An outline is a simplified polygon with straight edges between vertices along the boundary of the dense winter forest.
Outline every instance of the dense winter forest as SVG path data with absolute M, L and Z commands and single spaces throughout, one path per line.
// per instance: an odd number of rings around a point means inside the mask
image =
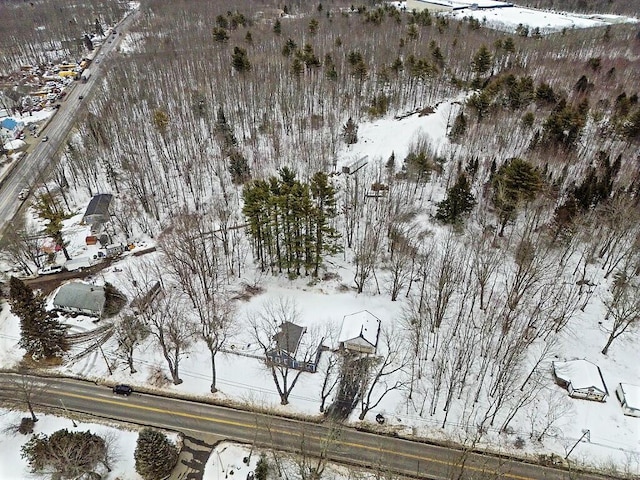
M 406 304 L 394 330 L 381 335 L 381 361 L 362 367 L 344 363 L 323 374 L 335 380 L 325 382 L 321 393 L 323 401 L 330 396 L 323 388 L 343 389 L 346 364 L 366 378 L 349 399 L 364 419 L 379 397 L 400 390 L 407 409 L 417 416 L 437 415 L 444 428 L 451 411 L 459 424 L 508 430 L 512 421 L 537 399 L 542 367 L 554 353 L 559 335 L 579 330 L 578 315 L 592 303 L 595 283 L 610 285 L 598 302 L 604 310 L 602 353 L 615 349 L 618 338 L 632 334 L 640 314 L 640 32 L 637 23 L 570 31 L 546 36 L 500 33 L 483 27 L 477 21 L 455 21 L 434 14 L 403 12 L 390 5 L 339 1 L 289 2 L 144 0 L 119 56 L 114 59 L 50 177 L 60 188 L 62 210 L 69 192 L 116 193 L 114 224 L 118 234 L 127 239 L 143 234 L 157 240 L 172 278 L 203 327 L 203 340 L 211 353 L 215 391 L 215 355 L 233 328 L 219 322 L 222 293 L 249 269 L 292 279 L 306 277 L 323 281 L 335 274 L 329 257 L 339 255 L 353 267 L 345 285 L 359 294 L 386 295 Z M 413 139 L 407 157 L 370 157 L 368 166 L 351 175 L 338 174 L 337 153 L 358 142 L 358 125 L 382 118 L 431 113 L 441 102 L 457 102 L 448 123 L 448 142 L 435 146 L 428 136 Z M 54 28 L 21 34 L 21 47 L 6 57 L 3 69 L 66 37 Z M 638 14 L 640 2 L 533 1 L 535 7 Z M 145 314 L 153 332 L 160 317 L 174 315 L 168 300 L 154 313 Z M 560 412 L 540 416 L 536 429 L 542 439 Z M 107 24 L 122 11 L 84 2 L 103 12 L 101 19 Z M 171 373 L 178 384 L 178 352 Z

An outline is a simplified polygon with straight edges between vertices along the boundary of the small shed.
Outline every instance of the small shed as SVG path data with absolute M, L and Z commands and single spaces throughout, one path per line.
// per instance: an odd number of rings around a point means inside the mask
M 561 362 L 552 362 L 553 370 L 556 381 L 562 387 L 567 389 L 571 397 L 603 402 L 609 394 L 600 369 L 598 366 L 584 359 L 578 359 L 576 360 Z
M 640 417 L 640 387 L 638 386 L 628 384 L 620 383 L 616 389 L 616 395 L 622 407 L 624 414 L 629 416 Z
M 93 197 L 88 205 L 83 218 L 83 223 L 88 224 L 104 223 L 110 220 L 110 206 L 113 196 L 110 194 L 98 194 Z
M 340 349 L 369 354 L 375 354 L 376 352 L 381 322 L 380 319 L 375 316 L 368 311 L 364 310 L 353 314 L 346 315 L 343 320 L 338 341 Z
M 73 282 L 64 285 L 59 289 L 54 299 L 53 304 L 55 308 L 72 313 L 79 313 L 100 318 L 102 316 L 106 300 L 105 292 L 103 287 L 79 282 Z

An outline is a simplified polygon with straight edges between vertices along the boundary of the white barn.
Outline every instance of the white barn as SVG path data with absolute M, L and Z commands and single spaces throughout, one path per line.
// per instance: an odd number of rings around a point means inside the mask
M 338 340 L 340 349 L 369 354 L 375 354 L 376 352 L 381 322 L 378 318 L 366 310 L 356 313 L 344 316 Z
M 616 395 L 622 407 L 624 414 L 629 416 L 640 417 L 640 387 L 633 385 L 620 383 L 616 389 Z
M 584 359 L 562 362 L 552 362 L 553 370 L 556 381 L 562 387 L 567 389 L 570 397 L 604 402 L 609 394 L 601 372 L 598 366 Z

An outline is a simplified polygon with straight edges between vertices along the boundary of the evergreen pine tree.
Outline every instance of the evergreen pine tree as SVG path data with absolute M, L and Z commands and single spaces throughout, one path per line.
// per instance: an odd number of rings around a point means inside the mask
M 269 471 L 269 465 L 266 458 L 265 454 L 261 454 L 261 455 L 256 465 L 254 472 L 256 480 L 267 480 Z
M 492 56 L 487 46 L 483 44 L 473 58 L 472 63 L 473 72 L 479 76 L 484 74 L 489 71 L 492 61 Z
M 457 179 L 455 184 L 449 190 L 445 199 L 438 204 L 438 209 L 436 215 L 437 219 L 447 224 L 455 224 L 460 222 L 462 217 L 470 213 L 476 203 L 475 199 L 471 192 L 471 188 L 466 174 L 460 174 Z
M 465 117 L 463 110 L 460 110 L 460 113 L 456 117 L 453 124 L 450 134 L 450 138 L 454 141 L 458 141 L 466 133 L 467 125 L 466 115 Z
M 229 155 L 229 165 L 228 170 L 231 175 L 233 183 L 237 185 L 245 183 L 251 177 L 251 171 L 247 158 L 237 149 L 233 149 Z
M 103 36 L 104 36 L 104 31 L 100 23 L 98 18 L 96 18 L 94 24 L 95 31 L 96 35 Z
M 282 52 L 283 56 L 289 57 L 287 56 L 289 56 L 297 50 L 297 45 L 293 39 L 289 38 L 288 38 L 283 47 Z
M 216 133 L 220 138 L 223 145 L 223 151 L 227 152 L 233 147 L 237 146 L 237 141 L 233 133 L 233 131 L 227 120 L 222 106 L 220 106 L 217 111 L 215 130 Z
M 94 47 L 93 43 L 90 37 L 86 34 L 85 34 L 83 38 L 83 42 L 85 47 L 88 51 L 93 51 Z
M 12 312 L 20 318 L 21 336 L 19 343 L 20 347 L 24 349 L 36 360 L 61 356 L 68 347 L 65 334 L 67 329 L 57 319 L 49 315 L 45 308 L 45 298 L 41 295 L 34 295 L 32 289 L 19 279 L 12 277 L 10 281 L 10 303 Z
M 501 225 L 499 236 L 503 235 L 504 229 L 507 223 L 515 218 L 518 209 L 522 204 L 533 200 L 542 187 L 542 179 L 539 171 L 528 162 L 519 158 L 514 158 L 503 164 L 497 171 L 492 180 L 493 186 L 493 202 L 498 211 L 498 215 Z
M 279 19 L 278 18 L 274 24 L 273 29 L 274 34 L 279 35 L 281 35 L 282 29 L 282 25 Z
M 170 474 L 178 459 L 178 453 L 177 449 L 173 443 L 169 441 L 165 434 L 150 428 L 145 428 L 140 431 L 134 455 L 136 472 L 142 476 L 144 480 L 156 480 L 165 478 Z
M 251 64 L 248 57 L 246 49 L 236 46 L 233 51 L 232 58 L 232 67 L 239 73 L 243 74 L 247 72 L 251 69 Z
M 331 184 L 326 173 L 322 172 L 318 172 L 312 177 L 310 187 L 312 197 L 315 203 L 311 213 L 315 227 L 315 238 L 313 268 L 314 276 L 317 276 L 323 253 L 335 253 L 339 250 L 339 246 L 337 242 L 339 236 L 337 230 L 330 225 L 330 221 L 337 215 L 335 193 L 335 189 Z
M 389 175 L 393 175 L 395 172 L 395 153 L 393 150 L 385 165 L 385 169 L 386 168 Z
M 226 42 L 229 38 L 229 35 L 226 29 L 221 27 L 214 27 L 212 31 L 214 41 L 219 42 L 217 43 L 222 43 Z

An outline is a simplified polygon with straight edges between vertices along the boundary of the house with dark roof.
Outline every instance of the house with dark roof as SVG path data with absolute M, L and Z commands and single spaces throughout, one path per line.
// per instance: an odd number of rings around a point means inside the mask
M 90 225 L 109 222 L 110 216 L 110 206 L 113 196 L 110 194 L 98 194 L 93 197 L 88 205 L 82 220 L 84 224 L 90 224 Z
M 279 365 L 283 365 L 289 368 L 315 373 L 320 350 L 318 349 L 316 355 L 312 358 L 297 359 L 297 354 L 301 344 L 303 336 L 306 332 L 306 328 L 287 321 L 281 324 L 277 333 L 272 338 L 273 348 L 266 352 L 267 363 Z
M 79 282 L 73 282 L 64 285 L 59 289 L 55 296 L 53 303 L 55 308 L 71 313 L 78 313 L 90 316 L 101 317 L 103 313 L 106 300 L 105 291 L 103 287 Z

